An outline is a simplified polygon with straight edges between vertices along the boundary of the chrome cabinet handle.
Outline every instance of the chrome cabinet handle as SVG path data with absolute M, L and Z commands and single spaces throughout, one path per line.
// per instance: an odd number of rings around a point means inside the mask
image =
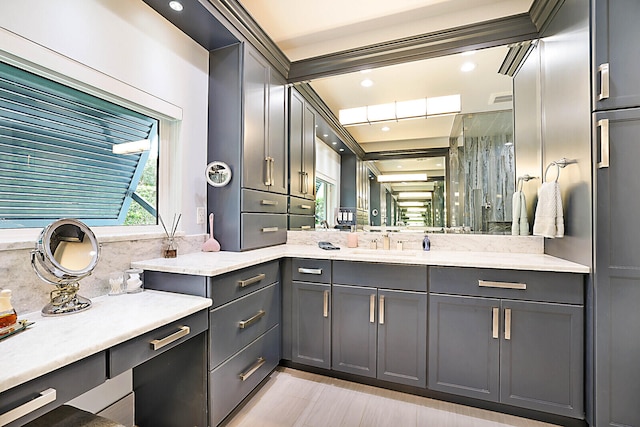
M 301 230 L 306 230 L 311 229 L 311 226 L 307 225 L 303 225 L 305 226 L 301 226 Z
M 190 326 L 181 326 L 178 331 L 164 338 L 160 339 L 155 339 L 150 342 L 151 346 L 153 350 L 159 350 L 165 346 L 170 344 L 187 335 L 190 333 Z
M 262 310 L 259 310 L 255 315 L 248 319 L 239 322 L 238 326 L 241 330 L 255 323 L 256 322 L 266 314 L 266 311 Z
M 609 124 L 609 119 L 602 119 L 597 122 L 597 125 L 600 129 L 601 140 L 600 143 L 600 160 L 598 163 L 598 168 L 608 168 L 609 164 L 610 152 L 609 153 L 610 144 L 609 135 L 610 137 Z
M 308 194 L 309 184 L 309 174 L 306 172 L 304 172 L 304 194 Z
M 371 294 L 370 297 L 370 323 L 375 323 L 375 299 L 376 295 L 375 294 Z
M 302 204 L 298 206 L 300 207 L 298 208 L 306 210 L 311 210 L 313 206 Z
M 56 389 L 52 388 L 49 388 L 39 393 L 38 397 L 32 400 L 2 414 L 0 414 L 0 426 L 4 426 L 26 415 L 35 411 L 56 400 Z
M 280 229 L 277 227 L 265 227 L 260 230 L 264 233 L 276 232 Z
M 302 194 L 306 194 L 305 187 L 306 184 L 305 179 L 305 172 L 303 171 L 299 171 L 300 179 L 300 193 Z
M 300 267 L 299 269 L 298 267 L 298 272 L 302 274 L 322 275 L 322 269 L 316 268 L 304 268 Z
M 511 309 L 505 308 L 504 312 L 505 316 L 505 325 L 504 336 L 505 340 L 510 340 L 511 338 Z
M 269 200 L 261 200 L 261 205 L 266 206 L 274 206 L 278 205 L 278 203 L 277 201 Z
M 492 281 L 478 280 L 478 286 L 481 287 L 508 289 L 526 290 L 526 283 L 518 283 L 502 282 Z
M 259 357 L 254 365 L 247 371 L 239 374 L 239 379 L 240 377 L 241 381 L 245 381 L 263 365 L 266 363 L 266 359 L 262 357 Z
M 384 319 L 385 305 L 384 307 L 385 301 L 384 296 L 380 296 L 379 299 L 379 324 L 382 325 L 384 324 Z
M 603 63 L 598 67 L 598 71 L 600 75 L 600 82 L 601 86 L 599 95 L 598 96 L 598 100 L 608 99 L 610 95 L 609 63 Z
M 238 281 L 238 286 L 242 288 L 249 286 L 258 282 L 266 278 L 266 274 L 262 273 L 248 279 Z
M 266 168 L 265 173 L 266 177 L 264 183 L 266 186 L 270 186 L 274 185 L 273 180 L 273 166 L 275 158 L 268 156 L 266 158 L 265 156 Z
M 325 290 L 323 293 L 323 317 L 327 318 L 328 317 L 329 303 L 329 290 Z
M 493 307 L 492 310 L 492 338 L 496 339 L 499 338 L 499 308 L 497 307 Z

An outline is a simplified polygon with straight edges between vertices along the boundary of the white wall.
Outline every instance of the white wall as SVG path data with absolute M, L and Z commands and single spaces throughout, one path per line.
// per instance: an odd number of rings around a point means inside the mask
M 99 84 L 101 74 L 123 83 L 123 87 L 130 87 L 132 94 L 142 92 L 171 104 L 182 113 L 182 121 L 175 126 L 178 150 L 170 154 L 171 182 L 179 182 L 173 200 L 177 206 L 168 211 L 161 206 L 161 212 L 170 217 L 176 212 L 183 213 L 182 228 L 188 234 L 204 233 L 206 225 L 195 224 L 197 206 L 206 206 L 206 182 L 204 176 L 207 156 L 208 52 L 139 0 L 22 0 L 18 1 L 4 1 L 0 8 L 0 29 L 5 29 L 3 36 L 9 32 L 24 40 L 26 45 L 31 46 L 29 54 L 32 61 L 65 76 L 65 69 L 80 68 L 90 71 L 94 70 Z M 161 142 L 168 136 L 161 134 Z M 19 51 L 13 55 L 21 56 Z M 0 50 L 4 42 L 0 41 Z

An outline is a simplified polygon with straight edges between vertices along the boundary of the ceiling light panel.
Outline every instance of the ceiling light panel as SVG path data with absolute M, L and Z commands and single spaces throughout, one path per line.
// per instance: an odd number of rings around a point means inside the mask
M 378 182 L 422 182 L 427 181 L 427 173 L 404 173 L 402 174 L 384 174 L 377 177 Z

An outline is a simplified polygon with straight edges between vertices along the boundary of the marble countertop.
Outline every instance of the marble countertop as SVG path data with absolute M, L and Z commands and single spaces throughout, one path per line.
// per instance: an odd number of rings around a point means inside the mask
M 458 251 L 433 251 L 409 250 L 405 251 L 357 248 L 343 248 L 329 251 L 310 245 L 298 245 L 287 244 L 243 252 L 199 252 L 182 255 L 172 259 L 158 258 L 145 261 L 133 262 L 132 267 L 156 271 L 206 276 L 215 276 L 264 262 L 286 257 L 356 261 L 421 265 L 490 268 L 579 273 L 590 273 L 590 267 L 543 254 L 484 252 Z
M 140 293 L 92 298 L 92 308 L 76 314 L 57 317 L 44 317 L 38 312 L 20 316 L 19 320 L 27 320 L 36 322 L 24 331 L 0 341 L 0 392 L 4 391 L 113 346 L 211 306 L 212 301 L 207 298 L 147 290 Z

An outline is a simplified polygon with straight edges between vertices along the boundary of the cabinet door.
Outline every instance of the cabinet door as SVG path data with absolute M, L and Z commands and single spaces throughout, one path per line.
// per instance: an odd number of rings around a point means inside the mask
M 584 417 L 583 398 L 583 306 L 504 300 L 502 302 L 504 325 L 502 333 L 500 402 L 511 405 L 578 418 Z
M 640 81 L 637 77 L 637 73 L 631 70 L 637 70 L 640 65 L 640 44 L 631 41 L 640 40 L 640 27 L 637 22 L 640 15 L 640 3 L 636 0 L 595 0 L 593 14 L 594 20 L 595 48 L 593 66 L 594 104 L 597 110 L 605 110 L 640 106 Z M 606 91 L 607 84 L 602 82 L 608 78 L 609 95 L 601 99 L 601 94 Z M 608 71 L 602 71 L 603 64 L 608 64 Z
M 500 300 L 496 299 L 432 294 L 429 297 L 429 344 L 428 367 L 428 389 L 492 401 L 499 401 Z
M 377 378 L 398 383 L 422 387 L 426 387 L 426 382 L 427 298 L 427 294 L 401 291 L 385 290 L 378 290 L 378 331 Z
M 640 425 L 640 406 L 637 401 L 640 394 L 640 370 L 638 366 L 640 351 L 640 312 L 637 307 L 640 302 L 640 232 L 636 213 L 640 211 L 640 198 L 632 189 L 640 180 L 640 169 L 637 164 L 640 157 L 640 108 L 623 111 L 600 113 L 595 116 L 596 124 L 602 120 L 608 120 L 609 134 L 609 167 L 597 168 L 596 179 L 596 223 L 595 277 L 596 379 L 596 426 Z M 600 137 L 602 129 L 594 126 L 594 135 Z
M 290 195 L 301 197 L 303 196 L 303 180 L 304 176 L 303 163 L 303 151 L 304 125 L 303 121 L 305 108 L 305 102 L 301 95 L 295 90 L 291 88 L 290 93 L 289 116 L 289 149 L 290 171 Z
M 308 199 L 315 200 L 316 191 L 315 186 L 315 136 L 316 113 L 310 106 L 305 104 L 303 124 L 303 153 L 302 158 L 303 180 L 302 182 L 303 196 Z
M 377 288 L 334 285 L 332 289 L 333 298 L 332 353 L 332 366 L 334 370 L 376 378 L 376 312 Z
M 247 48 L 244 57 L 244 85 L 243 89 L 244 99 L 244 127 L 243 150 L 243 187 L 260 190 L 267 190 L 265 183 L 267 179 L 268 165 L 267 157 L 269 156 L 266 146 L 267 131 L 266 110 L 268 95 L 268 86 L 269 70 L 268 65 L 261 60 L 253 50 Z
M 272 159 L 270 167 L 270 182 L 269 191 L 286 195 L 288 187 L 288 156 L 286 132 L 286 86 L 285 81 L 276 74 L 274 70 L 270 69 L 269 74 L 268 109 L 268 123 L 267 134 L 268 156 Z
M 331 365 L 331 311 L 330 302 L 331 286 L 327 284 L 316 284 L 297 282 L 292 282 L 292 361 L 300 363 L 329 369 Z

